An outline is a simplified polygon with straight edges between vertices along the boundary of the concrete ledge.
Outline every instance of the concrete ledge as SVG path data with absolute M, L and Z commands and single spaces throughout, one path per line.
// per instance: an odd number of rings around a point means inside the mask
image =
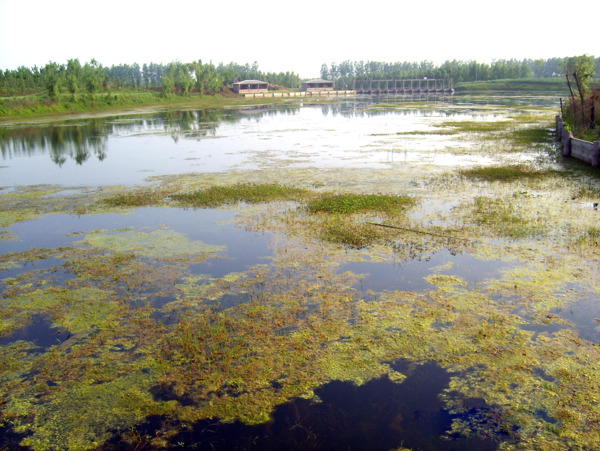
M 573 137 L 572 133 L 564 129 L 564 125 L 562 120 L 558 115 L 556 118 L 556 140 L 562 144 L 562 156 L 570 156 L 576 158 L 589 164 L 593 167 L 600 167 L 600 141 L 591 142 L 579 139 Z
M 265 98 L 288 97 L 329 97 L 350 96 L 355 95 L 355 91 L 344 90 L 346 91 L 312 91 L 304 92 L 306 91 L 298 92 L 266 92 L 246 93 L 244 94 L 245 98 Z

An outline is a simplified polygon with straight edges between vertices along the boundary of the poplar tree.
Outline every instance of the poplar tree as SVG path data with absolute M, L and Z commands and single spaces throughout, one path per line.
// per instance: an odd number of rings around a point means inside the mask
M 589 83 L 594 75 L 594 57 L 586 55 L 585 55 L 568 58 L 565 65 L 565 74 L 571 94 L 573 106 L 575 105 L 575 101 L 570 76 L 575 82 L 580 100 L 580 105 L 582 121 L 585 124 L 585 96 L 589 89 Z
M 66 72 L 66 76 L 67 88 L 74 98 L 78 90 L 82 72 L 82 68 L 80 63 L 78 59 L 69 59 L 67 65 Z
M 103 66 L 94 59 L 93 58 L 90 62 L 85 64 L 82 70 L 82 73 L 85 86 L 89 94 L 93 96 L 97 92 L 98 92 L 106 80 L 106 73 L 102 67 Z
M 50 62 L 43 68 L 44 76 L 44 84 L 47 92 L 51 99 L 55 99 L 58 95 L 60 91 L 60 68 L 58 64 L 54 62 Z

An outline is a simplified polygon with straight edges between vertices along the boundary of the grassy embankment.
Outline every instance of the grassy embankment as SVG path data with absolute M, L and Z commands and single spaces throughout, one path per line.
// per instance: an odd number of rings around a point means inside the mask
M 531 78 L 523 79 L 513 79 L 495 80 L 471 82 L 455 83 L 454 87 L 457 93 L 482 92 L 505 91 L 530 92 L 555 92 L 568 94 L 568 89 L 564 77 L 555 77 L 557 78 L 535 79 Z
M 242 105 L 260 103 L 276 103 L 285 101 L 281 98 L 273 99 L 249 99 L 230 93 L 224 93 L 212 95 L 203 95 L 193 94 L 186 97 L 175 95 L 164 97 L 157 91 L 116 91 L 92 95 L 86 94 L 61 94 L 55 99 L 51 99 L 46 94 L 38 95 L 0 97 L 0 121 L 38 118 L 74 114 L 116 112 L 143 107 L 184 107 L 215 108 L 233 105 Z M 562 78 L 544 79 L 499 80 L 461 83 L 456 83 L 455 88 L 458 93 L 505 91 L 526 92 L 564 92 L 567 96 L 566 85 Z
M 93 95 L 85 94 L 79 94 L 74 97 L 70 94 L 61 94 L 54 100 L 45 95 L 35 95 L 6 97 L 0 98 L 0 121 L 38 118 L 74 114 L 80 114 L 110 112 L 119 112 L 142 107 L 159 107 L 164 108 L 179 107 L 217 108 L 222 106 L 272 103 L 281 102 L 283 99 L 249 99 L 230 93 L 225 94 L 203 95 L 193 94 L 187 97 L 175 95 L 164 97 L 159 92 L 147 91 L 119 91 Z

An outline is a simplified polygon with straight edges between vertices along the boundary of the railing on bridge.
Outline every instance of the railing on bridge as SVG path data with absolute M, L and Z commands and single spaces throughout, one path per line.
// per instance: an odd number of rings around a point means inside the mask
M 445 93 L 454 91 L 452 79 L 433 79 L 424 78 L 420 79 L 371 80 L 358 79 L 353 82 L 353 90 L 358 94 L 385 93 L 401 93 L 405 94 L 414 93 Z

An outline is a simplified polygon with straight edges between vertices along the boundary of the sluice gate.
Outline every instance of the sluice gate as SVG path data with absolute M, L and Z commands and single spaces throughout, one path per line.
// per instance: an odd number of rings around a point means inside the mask
M 432 79 L 425 78 L 421 79 L 408 79 L 374 80 L 364 80 L 358 79 L 353 82 L 353 90 L 358 94 L 379 94 L 383 93 L 390 94 L 433 93 L 450 93 L 454 92 L 452 79 Z

